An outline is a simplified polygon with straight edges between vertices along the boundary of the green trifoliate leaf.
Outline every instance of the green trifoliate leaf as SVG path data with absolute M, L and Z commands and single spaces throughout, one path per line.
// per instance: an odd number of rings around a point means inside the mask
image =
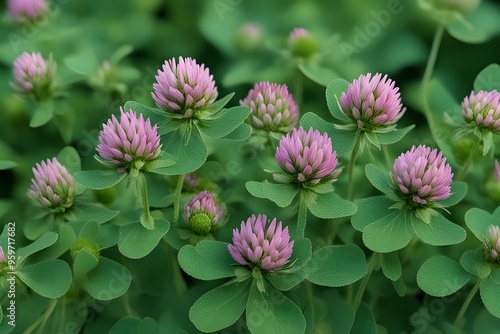
M 459 263 L 445 256 L 434 256 L 429 259 L 422 265 L 417 274 L 417 281 L 418 285 L 423 291 L 432 296 L 438 297 L 442 297 L 450 295 L 456 292 L 468 282 L 471 277 L 471 275 L 465 271 Z
M 63 61 L 66 66 L 76 73 L 88 76 L 92 75 L 97 72 L 100 65 L 99 61 L 96 55 L 92 50 L 86 48 L 73 55 L 64 58 Z
M 479 241 L 483 242 L 484 238 L 488 236 L 488 229 L 490 225 L 498 225 L 498 216 L 495 214 L 500 213 L 500 210 L 496 209 L 493 215 L 479 208 L 472 208 L 466 212 L 465 217 L 465 222 L 468 227 L 476 237 Z
M 105 301 L 114 299 L 124 294 L 129 288 L 132 279 L 128 270 L 122 265 L 114 261 L 104 257 L 101 257 L 98 264 L 95 268 L 88 272 L 86 278 L 84 279 L 83 286 L 84 290 L 88 292 L 90 296 L 96 299 Z M 110 288 L 110 282 L 114 282 L 112 288 Z
M 372 185 L 380 191 L 392 198 L 396 197 L 391 187 L 393 183 L 389 175 L 389 171 L 385 171 L 378 167 L 373 164 L 367 164 L 365 167 L 365 173 L 368 179 Z
M 500 296 L 500 268 L 494 268 L 491 273 L 490 276 L 482 280 L 480 284 L 480 295 L 483 302 L 487 310 L 493 315 L 498 318 L 500 318 L 500 298 L 497 297 Z
M 245 140 L 249 138 L 251 136 L 252 132 L 252 127 L 249 125 L 245 123 L 241 123 L 239 126 L 226 136 L 225 135 L 224 139 L 239 141 Z
M 196 246 L 188 245 L 181 248 L 178 255 L 179 264 L 184 271 L 195 278 L 203 280 L 212 280 L 222 278 L 235 276 L 236 263 L 229 252 L 227 243 L 223 242 L 207 240 L 204 240 L 197 243 Z
M 402 271 L 401 270 L 401 264 L 399 259 L 398 252 L 392 252 L 390 253 L 386 253 L 382 254 L 381 258 L 381 262 L 382 270 L 385 276 L 392 281 L 397 281 L 401 276 Z
M 81 160 L 77 150 L 74 147 L 68 146 L 64 148 L 63 148 L 56 157 L 59 162 L 71 173 L 77 172 L 81 170 Z
M 486 67 L 479 73 L 475 79 L 474 84 L 474 91 L 477 92 L 481 90 L 486 91 L 491 91 L 495 90 L 500 91 L 500 65 L 496 64 L 491 64 Z
M 306 322 L 303 314 L 297 305 L 280 292 L 270 285 L 266 284 L 266 293 L 261 293 L 255 284 L 252 284 L 246 309 L 246 321 L 251 333 L 268 334 L 282 333 L 293 334 L 295 333 L 300 334 L 304 333 L 306 326 Z
M 81 171 L 74 173 L 74 177 L 77 182 L 86 187 L 92 189 L 99 190 L 109 188 L 117 184 L 125 178 L 129 174 L 125 173 L 121 173 L 116 170 L 108 170 L 104 171 L 100 170 L 95 170 L 91 171 Z
M 156 247 L 163 236 L 168 232 L 170 225 L 167 220 L 161 218 L 159 219 L 154 219 L 155 225 L 155 229 L 151 230 L 147 229 L 139 222 L 129 223 L 120 227 L 118 241 L 118 249 L 123 255 L 129 258 L 136 259 L 141 258 L 147 255 Z
M 367 273 L 367 266 L 365 256 L 362 250 L 354 244 L 349 245 L 335 246 L 326 246 L 314 252 L 310 262 L 306 265 L 305 269 L 307 273 L 307 279 L 313 283 L 319 285 L 333 287 L 338 287 L 351 284 L 362 278 Z
M 27 257 L 44 249 L 54 244 L 58 239 L 58 234 L 54 232 L 47 232 L 42 235 L 36 240 L 30 244 L 24 247 L 17 250 L 16 254 L 18 258 L 18 262 L 22 263 Z
M 366 246 L 373 251 L 381 253 L 389 253 L 403 248 L 410 242 L 414 235 L 414 231 L 412 227 L 412 215 L 403 210 L 397 210 L 371 223 L 366 226 L 363 231 L 363 241 Z
M 252 181 L 248 181 L 246 185 L 247 190 L 255 197 L 268 199 L 274 202 L 281 207 L 286 207 L 290 205 L 292 201 L 299 191 L 297 187 L 291 184 L 281 184 L 271 183 L 267 181 L 260 182 Z
M 468 190 L 467 184 L 464 182 L 453 182 L 451 185 L 451 195 L 446 199 L 439 201 L 438 204 L 443 207 L 447 207 L 452 206 L 457 204 L 464 198 L 467 193 L 467 188 Z
M 231 93 L 216 101 L 209 107 L 209 111 L 213 112 L 214 113 L 220 110 L 225 107 L 230 100 L 231 100 L 235 93 Z
M 288 269 L 283 270 L 276 273 L 270 273 L 265 275 L 266 279 L 275 287 L 279 290 L 286 291 L 294 287 L 306 278 L 306 272 L 305 268 L 310 260 L 312 255 L 311 242 L 306 238 L 294 240 L 293 251 L 289 261 L 294 264 Z
M 18 269 L 17 276 L 22 281 L 36 293 L 44 297 L 54 299 L 62 297 L 68 290 L 71 284 L 72 280 L 71 270 L 65 261 L 58 259 L 41 262 Z
M 343 217 L 347 217 L 352 215 L 356 212 L 357 208 L 355 204 L 347 200 L 340 198 L 336 193 L 331 192 L 324 194 L 318 194 L 315 201 L 308 204 L 308 208 L 313 215 L 319 218 L 326 219 L 331 219 Z
M 376 196 L 372 197 L 356 200 L 355 201 L 356 206 L 357 204 L 358 209 L 351 219 L 351 222 L 354 228 L 359 231 L 362 232 L 367 225 L 380 219 L 392 213 L 394 211 L 390 207 L 395 203 L 390 200 L 385 196 Z
M 340 99 L 343 92 L 346 92 L 349 84 L 346 80 L 342 79 L 337 79 L 329 83 L 326 90 L 326 99 L 328 108 L 332 116 L 337 119 L 344 122 L 348 123 L 352 122 L 349 117 L 344 114 L 341 109 L 340 104 Z
M 4 160 L 0 160 L 0 170 L 6 170 L 14 168 L 18 166 L 18 163 L 14 162 L 15 161 Z
M 197 329 L 203 332 L 214 332 L 228 327 L 236 322 L 243 313 L 247 304 L 250 288 L 251 279 L 241 283 L 236 283 L 220 286 L 208 292 L 198 299 L 192 306 L 189 312 L 189 318 L 193 323 Z
M 410 126 L 400 129 L 396 129 L 389 131 L 381 133 L 377 133 L 378 140 L 381 145 L 388 145 L 393 144 L 398 142 L 416 126 L 414 125 L 410 125 Z
M 322 86 L 327 87 L 333 80 L 341 78 L 341 76 L 330 68 L 316 66 L 308 63 L 300 63 L 299 68 L 306 77 Z
M 475 250 L 468 250 L 463 253 L 460 259 L 460 263 L 465 270 L 471 274 L 477 276 L 482 279 L 483 279 L 489 276 L 491 272 L 491 266 L 483 257 L 484 253 L 484 249 L 482 248 Z
M 146 317 L 141 321 L 138 317 L 127 316 L 120 319 L 111 329 L 108 334 L 139 334 L 137 333 L 146 334 L 159 334 L 159 326 L 157 322 L 151 318 Z
M 498 22 L 498 18 L 500 14 L 500 9 L 492 3 L 486 2 L 481 2 L 477 8 L 470 14 L 464 17 L 460 16 L 460 18 L 446 25 L 446 28 L 450 35 L 459 40 L 466 43 L 476 44 L 477 43 L 483 43 L 500 33 L 500 29 L 495 22 Z
M 30 121 L 30 127 L 35 128 L 42 126 L 49 122 L 52 118 L 54 114 L 53 113 L 53 103 L 51 102 L 41 102 L 37 107 L 35 110 L 33 115 Z
M 369 306 L 364 303 L 361 303 L 359 308 L 355 316 L 354 322 L 350 333 L 369 334 L 378 334 L 377 327 L 374 316 Z
M 450 221 L 440 214 L 435 211 L 430 217 L 431 222 L 429 224 L 415 217 L 414 216 L 412 225 L 415 232 L 423 242 L 435 246 L 441 246 L 457 244 L 465 240 L 466 236 L 466 233 L 464 229 L 458 225 Z
M 119 211 L 111 210 L 104 206 L 99 204 L 84 204 L 76 203 L 71 209 L 70 215 L 72 216 L 72 220 L 80 221 L 85 222 L 92 220 L 99 224 L 107 222 L 114 218 L 120 213 Z
M 213 138 L 222 138 L 228 135 L 236 129 L 247 118 L 251 111 L 251 108 L 246 106 L 237 106 L 227 109 L 223 109 L 216 114 L 211 119 L 207 120 L 201 120 L 199 124 L 199 128 L 207 135 Z
M 73 275 L 75 280 L 78 280 L 84 277 L 88 272 L 96 267 L 99 261 L 97 257 L 91 254 L 85 249 L 80 249 L 74 258 L 73 265 Z

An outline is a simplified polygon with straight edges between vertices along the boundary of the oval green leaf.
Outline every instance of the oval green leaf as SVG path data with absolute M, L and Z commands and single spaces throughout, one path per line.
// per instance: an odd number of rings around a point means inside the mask
M 83 289 L 88 292 L 90 296 L 98 300 L 106 301 L 114 299 L 124 294 L 129 288 L 131 281 L 131 276 L 129 271 L 121 264 L 107 258 L 101 257 L 97 266 L 89 272 L 83 282 Z
M 445 256 L 434 256 L 425 261 L 417 273 L 417 281 L 418 285 L 423 291 L 432 296 L 438 297 L 442 297 L 450 295 L 456 292 L 468 282 L 471 277 L 471 275 L 465 271 L 459 263 Z
M 411 222 L 412 218 L 409 214 L 402 210 L 398 210 L 366 226 L 363 231 L 363 241 L 366 246 L 373 251 L 381 253 L 389 253 L 403 248 L 410 242 L 414 235 L 414 231 Z
M 170 225 L 168 221 L 164 219 L 155 219 L 155 229 L 151 230 L 144 228 L 140 222 L 136 222 L 120 226 L 118 241 L 118 249 L 123 255 L 129 258 L 136 259 L 141 258 L 147 255 L 156 247 L 163 236 L 168 232 Z
M 301 334 L 305 332 L 306 326 L 306 321 L 304 316 L 298 306 L 284 295 L 269 284 L 266 287 L 266 293 L 261 293 L 255 284 L 252 284 L 246 309 L 246 321 L 251 333 L 266 334 L 286 333 L 287 334 Z
M 333 192 L 323 194 L 317 194 L 316 201 L 308 204 L 308 208 L 311 213 L 315 216 L 319 218 L 326 219 L 331 219 L 343 217 L 347 217 L 352 215 L 357 211 L 357 206 L 352 202 L 341 198 Z
M 71 271 L 68 265 L 65 261 L 57 259 L 41 262 L 18 269 L 17 276 L 22 281 L 36 293 L 44 297 L 54 299 L 62 297 L 68 291 L 72 281 L 72 276 Z
M 307 279 L 312 283 L 323 286 L 336 287 L 344 286 L 355 282 L 363 277 L 367 271 L 367 267 L 365 255 L 357 245 L 351 244 L 350 245 L 334 246 L 330 246 L 324 247 L 314 252 L 311 259 L 304 269 L 307 273 Z
M 190 309 L 189 314 L 189 318 L 193 323 L 197 329 L 203 332 L 214 332 L 226 328 L 233 324 L 239 319 L 246 307 L 249 293 L 250 284 L 249 280 L 243 282 L 220 286 L 206 293 L 196 301 Z
M 272 201 L 281 207 L 285 207 L 289 206 L 294 198 L 298 192 L 298 188 L 290 184 L 285 184 L 271 183 L 266 180 L 262 182 L 250 181 L 245 184 L 247 190 L 254 196 L 260 198 L 268 199 Z
M 458 244 L 466 239 L 466 231 L 460 226 L 450 221 L 440 214 L 438 213 L 431 214 L 431 223 L 428 224 L 421 220 L 414 217 L 412 225 L 415 232 L 424 243 L 435 246 L 441 246 Z
M 500 318 L 500 298 L 497 297 L 500 296 L 500 268 L 495 268 L 491 274 L 488 278 L 482 280 L 480 284 L 480 295 L 483 302 L 487 310 L 493 315 L 498 318 Z
M 236 263 L 230 254 L 228 248 L 228 243 L 209 240 L 202 240 L 195 245 L 197 246 L 187 245 L 181 248 L 178 255 L 179 264 L 184 271 L 195 278 L 203 280 L 212 280 L 222 278 L 235 276 Z
M 117 184 L 125 178 L 129 174 L 125 173 L 121 173 L 115 170 L 108 170 L 104 171 L 100 170 L 95 170 L 91 171 L 81 171 L 74 173 L 74 177 L 77 182 L 86 187 L 92 189 L 99 190 L 109 188 Z

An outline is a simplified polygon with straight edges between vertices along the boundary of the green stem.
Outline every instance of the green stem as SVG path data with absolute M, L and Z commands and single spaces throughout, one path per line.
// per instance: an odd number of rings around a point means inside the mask
M 294 92 L 293 96 L 294 100 L 299 108 L 299 110 L 302 104 L 303 92 L 303 75 L 297 65 L 295 72 Z
M 45 325 L 48 319 L 57 305 L 57 299 L 53 299 L 49 304 L 47 309 L 41 317 L 37 319 L 34 323 L 23 332 L 23 334 L 29 334 L 33 332 L 39 325 L 41 326 L 39 330 L 39 332 L 43 332 L 43 328 Z
M 356 139 L 355 144 L 351 153 L 351 156 L 349 161 L 348 170 L 348 184 L 347 195 L 346 199 L 350 201 L 352 200 L 353 196 L 353 181 L 352 181 L 355 162 L 359 149 L 361 140 L 360 133 L 356 134 Z
M 445 29 L 444 25 L 440 24 L 437 28 L 434 36 L 429 57 L 426 66 L 424 73 L 423 80 L 423 85 L 425 101 L 427 101 L 429 84 L 431 79 L 440 46 Z
M 382 148 L 386 162 L 388 168 L 392 168 L 393 160 L 390 153 L 387 145 L 383 145 Z
M 477 137 L 469 153 L 469 155 L 466 160 L 459 172 L 456 179 L 456 182 L 461 182 L 465 177 L 469 167 L 474 159 L 475 156 L 479 147 L 480 141 L 479 137 L 478 139 Z
M 168 243 L 165 238 L 161 238 L 165 246 L 166 250 L 169 255 L 170 261 L 172 265 L 172 273 L 174 280 L 174 284 L 178 297 L 184 297 L 188 290 L 187 285 L 182 275 L 178 261 L 173 249 Z
M 367 284 L 374 269 L 377 264 L 379 259 L 380 253 L 374 252 L 372 255 L 370 260 L 368 264 L 368 269 L 366 274 L 361 282 L 361 283 L 356 294 L 356 296 L 353 303 L 353 308 L 356 313 L 361 303 Z
M 478 279 L 477 283 L 474 286 L 469 293 L 464 302 L 454 322 L 454 325 L 458 327 L 462 327 L 458 325 L 460 325 L 467 309 L 478 289 L 480 287 L 481 279 Z
M 180 175 L 178 180 L 177 183 L 174 196 L 174 226 L 176 226 L 178 222 L 179 217 L 180 203 L 180 199 L 182 191 L 185 175 Z
M 130 305 L 129 299 L 128 296 L 128 292 L 126 292 L 122 297 L 123 304 L 127 315 L 130 316 L 134 316 L 134 313 Z
M 299 204 L 298 216 L 297 227 L 297 234 L 296 238 L 304 238 L 307 216 L 307 205 L 303 194 L 300 195 Z
M 139 173 L 136 178 L 136 179 L 138 183 L 141 194 L 142 201 L 143 207 L 143 213 L 140 219 L 141 224 L 147 229 L 150 230 L 154 230 L 155 228 L 154 224 L 154 220 L 151 215 L 149 209 L 149 205 L 147 191 L 147 186 L 144 174 L 140 171 Z

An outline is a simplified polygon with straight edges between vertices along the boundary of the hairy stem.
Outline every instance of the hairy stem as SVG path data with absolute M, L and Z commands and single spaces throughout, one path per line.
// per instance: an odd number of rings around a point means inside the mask
M 456 179 L 457 182 L 463 181 L 472 162 L 478 150 L 480 142 L 480 138 L 476 138 L 476 139 L 470 151 L 466 161 L 465 162 L 459 172 Z
M 355 312 L 357 311 L 360 305 L 363 298 L 364 292 L 371 275 L 376 265 L 378 264 L 380 253 L 374 252 L 372 255 L 370 260 L 368 264 L 368 269 L 366 274 L 361 282 L 361 283 L 356 294 L 353 304 L 353 308 Z
M 299 205 L 298 215 L 297 228 L 297 238 L 304 238 L 307 216 L 307 207 L 304 195 L 300 194 Z
M 356 141 L 352 151 L 351 154 L 348 167 L 348 184 L 347 195 L 346 199 L 350 201 L 353 199 L 353 181 L 352 181 L 355 162 L 359 150 L 361 139 L 359 132 L 356 136 Z
M 434 36 L 430 54 L 428 59 L 424 73 L 423 80 L 423 85 L 425 101 L 427 101 L 429 84 L 431 79 L 440 46 L 444 32 L 444 27 L 441 23 L 437 28 Z
M 41 317 L 37 319 L 34 323 L 23 332 L 23 334 L 29 334 L 33 332 L 38 326 L 40 326 L 39 333 L 43 333 L 44 326 L 54 310 L 56 306 L 58 301 L 57 299 L 53 299 L 49 304 L 46 310 L 42 315 Z
M 177 183 L 174 196 L 174 225 L 175 227 L 178 223 L 179 217 L 180 203 L 180 199 L 182 191 L 185 175 L 180 175 L 178 180 Z
M 481 281 L 479 278 L 477 282 L 474 286 L 469 293 L 464 302 L 454 322 L 454 326 L 460 327 L 464 315 L 470 303 L 475 295 L 477 291 L 480 286 Z
M 148 198 L 147 191 L 147 186 L 144 174 L 140 172 L 139 173 L 136 178 L 140 189 L 142 199 L 143 209 L 143 213 L 140 219 L 141 224 L 147 229 L 150 230 L 154 230 L 155 226 L 154 224 L 154 220 L 150 214 Z

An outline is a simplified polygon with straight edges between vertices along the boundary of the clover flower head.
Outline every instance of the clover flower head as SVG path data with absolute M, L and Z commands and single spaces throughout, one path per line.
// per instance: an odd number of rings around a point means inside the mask
M 34 178 L 32 178 L 32 184 L 27 193 L 27 195 L 42 205 L 56 212 L 63 212 L 73 205 L 77 192 L 75 180 L 64 166 L 54 157 L 52 160 L 43 161 L 32 168 L 34 174 Z
M 342 170 L 336 168 L 338 164 L 337 154 L 332 148 L 331 140 L 325 132 L 322 136 L 319 131 L 310 128 L 307 132 L 301 127 L 283 136 L 278 145 L 275 156 L 277 163 L 286 175 L 275 173 L 272 177 L 277 181 L 283 183 L 297 183 L 307 188 L 313 186 L 326 183 L 333 183 Z
M 38 99 L 42 99 L 45 97 L 49 97 L 53 93 L 56 68 L 56 65 L 50 60 L 45 60 L 39 52 L 32 52 L 31 54 L 27 52 L 23 52 L 20 56 L 15 59 L 13 63 L 13 75 L 18 85 L 11 83 L 11 86 L 18 91 L 22 93 L 31 94 Z
M 290 241 L 290 237 L 288 227 L 283 228 L 281 223 L 275 218 L 269 223 L 266 216 L 262 214 L 257 216 L 253 215 L 245 221 L 241 223 L 240 229 L 234 229 L 232 243 L 228 247 L 230 253 L 234 260 L 242 265 L 246 265 L 253 269 L 258 269 L 269 273 L 273 273 L 283 268 L 291 256 L 293 248 L 294 241 Z
M 194 188 L 198 187 L 200 183 L 200 180 L 198 176 L 194 173 L 189 173 L 185 175 L 184 181 L 184 185 Z
M 20 19 L 25 18 L 32 20 L 40 16 L 43 12 L 47 10 L 48 5 L 46 0 L 10 0 L 7 2 L 9 15 L 16 19 Z
M 488 237 L 484 241 L 484 247 L 487 258 L 493 263 L 500 264 L 500 229 L 498 226 L 490 225 L 488 229 Z
M 240 101 L 240 105 L 251 107 L 251 113 L 247 119 L 247 121 L 254 129 L 275 132 L 288 133 L 294 128 L 298 121 L 299 113 L 298 108 L 292 96 L 289 92 L 287 86 L 274 83 L 264 82 L 259 82 L 252 88 L 244 99 Z
M 219 228 L 225 216 L 226 211 L 224 205 L 218 205 L 216 198 L 216 194 L 205 190 L 196 195 L 188 202 L 184 205 L 184 219 L 188 222 L 188 226 L 195 234 L 202 235 L 206 235 L 215 229 Z
M 100 161 L 111 166 L 116 167 L 118 171 L 123 173 L 132 169 L 141 170 L 145 164 L 158 158 L 161 152 L 160 136 L 158 134 L 156 125 L 152 126 L 149 119 L 144 120 L 142 113 L 138 117 L 132 109 L 127 113 L 120 107 L 121 116 L 120 121 L 113 115 L 103 127 L 99 135 L 99 143 L 96 149 L 100 157 L 97 157 Z
M 209 70 L 204 64 L 198 65 L 194 59 L 179 57 L 178 62 L 174 59 L 166 60 L 164 64 L 156 77 L 157 82 L 152 85 L 154 90 L 152 96 L 157 106 L 165 111 L 181 115 L 185 118 L 199 117 L 199 113 L 210 106 L 216 100 L 218 93 L 213 77 L 209 72 Z
M 462 115 L 467 123 L 481 131 L 490 131 L 496 133 L 500 133 L 500 93 L 495 90 L 488 92 L 482 90 L 476 93 L 473 90 L 470 95 L 463 100 L 462 105 Z
M 0 263 L 5 262 L 6 262 L 6 259 L 2 246 L 0 246 Z
M 370 73 L 361 76 L 349 84 L 346 92 L 343 92 L 340 99 L 340 103 L 343 113 L 354 121 L 359 129 L 369 132 L 386 128 L 395 124 L 404 114 L 407 108 L 403 108 L 398 87 L 395 87 L 395 82 L 379 73 L 373 75 Z
M 451 193 L 451 186 L 453 174 L 450 165 L 446 162 L 446 158 L 436 149 L 432 149 L 423 145 L 417 147 L 413 146 L 409 151 L 400 155 L 395 161 L 390 175 L 395 187 L 395 193 L 404 200 L 411 208 L 420 208 L 430 205 L 434 202 L 448 198 Z
M 316 53 L 318 47 L 317 42 L 314 36 L 307 30 L 301 27 L 296 27 L 290 32 L 288 40 L 288 46 L 293 55 L 300 57 L 306 58 L 311 56 Z

